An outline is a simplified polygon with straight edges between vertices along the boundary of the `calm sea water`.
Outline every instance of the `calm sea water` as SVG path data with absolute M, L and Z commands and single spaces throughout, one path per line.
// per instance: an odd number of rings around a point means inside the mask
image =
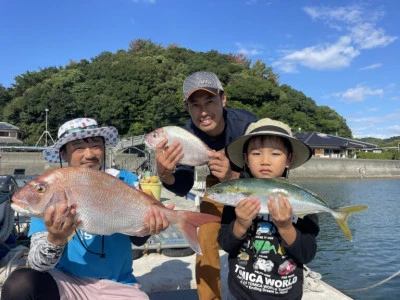
M 361 291 L 353 291 L 375 285 L 389 277 L 400 270 L 400 179 L 369 179 L 317 180 L 293 179 L 292 181 L 318 194 L 332 207 L 336 207 L 360 204 L 368 205 L 370 209 L 350 216 L 348 223 L 353 236 L 353 242 L 349 242 L 342 233 L 333 217 L 329 214 L 319 214 L 320 232 L 317 238 L 318 246 L 318 252 L 313 261 L 308 265 L 312 270 L 321 274 L 323 280 L 354 299 L 400 299 L 400 275 L 395 277 L 376 287 Z

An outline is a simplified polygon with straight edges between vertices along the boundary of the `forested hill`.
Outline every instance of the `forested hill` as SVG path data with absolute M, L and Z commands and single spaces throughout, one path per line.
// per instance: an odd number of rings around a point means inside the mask
M 56 137 L 58 127 L 67 120 L 81 116 L 94 117 L 101 125 L 112 125 L 119 129 L 121 136 L 144 134 L 164 125 L 183 125 L 184 121 L 189 117 L 183 106 L 182 84 L 185 77 L 196 71 L 211 71 L 217 74 L 225 88 L 228 97 L 227 106 L 249 110 L 261 118 L 268 117 L 288 123 L 295 132 L 299 127 L 303 131 L 316 131 L 348 137 L 353 136 L 343 117 L 327 106 L 317 106 L 314 100 L 289 86 L 279 82 L 279 75 L 260 60 L 250 64 L 250 60 L 241 55 L 222 54 L 215 51 L 197 52 L 174 45 L 163 47 L 148 40 L 135 40 L 130 43 L 128 50 L 120 50 L 115 53 L 103 52 L 89 61 L 84 59 L 78 62 L 71 61 L 67 66 L 44 68 L 37 72 L 27 72 L 16 77 L 13 85 L 7 89 L 0 85 L 1 120 L 17 126 L 23 130 L 25 135 L 25 144 L 30 145 L 35 144 L 45 129 L 45 109 L 49 108 L 48 121 L 48 128 L 52 136 Z

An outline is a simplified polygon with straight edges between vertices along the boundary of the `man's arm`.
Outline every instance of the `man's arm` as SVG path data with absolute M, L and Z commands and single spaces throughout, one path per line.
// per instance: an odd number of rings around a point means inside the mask
M 46 271 L 52 269 L 59 261 L 61 257 L 65 247 L 65 245 L 59 246 L 53 244 L 48 241 L 47 237 L 48 233 L 46 232 L 39 232 L 32 235 L 31 240 L 30 248 L 28 256 L 28 260 L 31 268 L 40 271 Z
M 174 193 L 179 196 L 184 196 L 190 191 L 193 186 L 194 182 L 194 167 L 183 165 L 178 165 L 173 173 L 174 179 L 174 180 L 173 184 L 167 184 L 166 182 L 162 182 L 164 187 L 168 190 Z

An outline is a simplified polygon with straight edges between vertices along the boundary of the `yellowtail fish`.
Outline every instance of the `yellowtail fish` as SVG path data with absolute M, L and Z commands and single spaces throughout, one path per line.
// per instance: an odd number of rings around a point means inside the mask
M 183 147 L 182 152 L 183 150 L 184 155 L 178 163 L 191 166 L 199 166 L 208 163 L 209 159 L 208 152 L 209 154 L 210 150 L 200 139 L 190 132 L 180 127 L 176 126 L 166 126 L 157 129 L 153 131 L 145 136 L 145 145 L 150 149 L 155 150 L 157 145 L 164 139 L 167 138 L 168 140 L 167 147 L 175 142 L 179 142 Z
M 104 172 L 85 168 L 67 167 L 52 170 L 27 183 L 13 195 L 11 206 L 15 211 L 28 216 L 43 218 L 46 210 L 51 206 L 55 206 L 65 203 L 69 206 L 76 205 L 77 217 L 82 220 L 79 228 L 89 233 L 103 235 L 110 235 L 114 233 L 120 233 L 132 236 L 144 236 L 149 234 L 148 229 L 145 225 L 144 218 L 150 207 L 155 206 L 165 215 L 170 223 L 175 225 L 182 233 L 194 251 L 202 253 L 197 238 L 197 227 L 206 223 L 220 221 L 219 217 L 202 213 L 187 211 L 176 211 L 167 208 L 153 197 L 135 188 L 115 177 Z
M 288 180 L 283 178 L 268 179 L 246 178 L 222 182 L 207 189 L 208 198 L 225 205 L 236 206 L 238 202 L 247 197 L 258 198 L 261 202 L 261 207 L 260 214 L 269 214 L 267 204 L 270 195 L 276 195 L 279 193 L 288 199 L 292 207 L 293 213 L 300 217 L 307 214 L 322 213 L 329 213 L 334 217 L 347 239 L 352 241 L 352 236 L 347 221 L 350 214 L 363 211 L 369 207 L 361 205 L 342 207 L 335 209 L 330 208 L 326 202 L 319 196 L 312 192 L 292 183 Z

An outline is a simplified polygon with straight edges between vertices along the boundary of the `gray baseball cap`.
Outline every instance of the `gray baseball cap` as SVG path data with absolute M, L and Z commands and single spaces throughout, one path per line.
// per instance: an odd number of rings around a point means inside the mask
M 210 72 L 196 72 L 189 76 L 184 80 L 183 87 L 184 102 L 188 100 L 191 95 L 196 91 L 200 90 L 204 90 L 211 93 L 211 94 L 216 95 L 220 93 L 220 92 L 224 90 L 218 78 L 214 73 Z

